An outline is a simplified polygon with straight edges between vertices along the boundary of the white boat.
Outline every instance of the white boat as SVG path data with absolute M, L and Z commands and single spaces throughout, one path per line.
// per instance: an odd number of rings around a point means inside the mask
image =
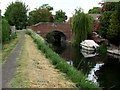
M 81 49 L 81 51 L 82 55 L 86 58 L 94 57 L 94 56 L 98 55 L 95 51 L 91 50 Z
M 80 45 L 82 48 L 83 49 L 89 50 L 93 50 L 93 51 L 97 49 L 98 49 L 99 45 L 92 40 L 85 40 L 81 42 Z

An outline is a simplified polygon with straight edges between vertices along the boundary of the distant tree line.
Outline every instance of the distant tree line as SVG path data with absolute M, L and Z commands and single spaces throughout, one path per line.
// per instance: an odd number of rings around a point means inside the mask
M 16 1 L 14 2 L 9 3 L 9 4 L 6 8 L 6 10 L 3 17 L 1 23 L 2 21 L 2 41 L 4 42 L 9 40 L 10 38 L 11 33 L 10 28 L 10 26 L 15 26 L 16 28 L 16 30 L 21 30 L 25 28 L 27 27 L 25 26 L 30 26 L 36 24 L 40 22 L 65 22 L 65 21 L 67 18 L 67 17 L 64 11 L 60 10 L 56 11 L 56 13 L 54 16 L 51 11 L 53 10 L 53 7 L 47 4 L 44 4 L 38 8 L 36 8 L 28 13 L 29 10 L 28 5 L 24 5 L 26 4 L 20 1 Z
M 65 21 L 67 18 L 66 13 L 64 11 L 60 10 L 56 11 L 56 13 L 54 16 L 51 11 L 53 10 L 53 7 L 47 4 L 44 4 L 38 8 L 36 8 L 28 13 L 29 9 L 28 10 L 28 5 L 25 5 L 25 3 L 18 1 L 10 3 L 7 7 L 4 15 L 6 19 L 11 26 L 16 26 L 16 29 L 22 29 L 27 27 L 25 26 L 31 25 L 38 24 L 36 23 L 43 22 L 65 22 Z

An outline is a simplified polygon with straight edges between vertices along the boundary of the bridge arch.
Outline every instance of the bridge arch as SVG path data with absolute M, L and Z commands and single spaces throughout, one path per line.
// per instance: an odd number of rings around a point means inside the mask
M 45 37 L 46 41 L 52 43 L 56 43 L 60 44 L 64 42 L 66 42 L 67 37 L 62 31 L 58 30 L 56 30 L 46 33 Z
M 70 41 L 72 36 L 72 31 L 71 27 L 69 23 L 54 23 L 54 26 L 53 23 L 49 23 L 45 22 L 47 23 L 43 22 L 41 22 L 35 25 L 31 26 L 32 30 L 34 31 L 43 37 L 45 37 L 49 32 L 53 31 L 57 31 L 64 32 L 62 33 L 66 36 L 66 40 Z

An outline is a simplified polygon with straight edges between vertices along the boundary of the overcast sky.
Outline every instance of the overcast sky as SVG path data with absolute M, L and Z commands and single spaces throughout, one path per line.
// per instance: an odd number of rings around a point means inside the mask
M 81 7 L 84 11 L 86 14 L 88 11 L 88 10 L 94 7 L 100 6 L 99 7 L 101 6 L 99 4 L 97 4 L 103 0 L 18 0 L 24 2 L 25 4 L 29 6 L 30 11 L 34 9 L 35 8 L 37 8 L 43 4 L 48 4 L 54 8 L 53 14 L 55 14 L 55 11 L 62 9 L 65 13 L 66 11 L 66 15 L 69 17 L 73 15 L 74 11 L 74 9 L 79 8 L 77 7 Z M 10 3 L 13 1 L 14 2 L 17 0 L 0 0 L 0 8 L 2 11 L 2 16 L 4 14 L 5 10 L 5 9 L 9 4 Z

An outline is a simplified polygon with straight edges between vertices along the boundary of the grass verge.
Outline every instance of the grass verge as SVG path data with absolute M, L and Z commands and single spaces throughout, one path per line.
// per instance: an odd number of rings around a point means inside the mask
M 44 54 L 45 52 L 46 57 L 50 59 L 48 60 L 51 60 L 53 65 L 55 65 L 55 67 L 61 71 L 61 72 L 66 73 L 66 74 L 70 80 L 71 79 L 76 85 L 76 86 L 82 90 L 94 90 L 92 89 L 97 90 L 99 89 L 98 86 L 97 86 L 93 83 L 91 81 L 87 80 L 87 77 L 82 74 L 83 73 L 77 70 L 77 69 L 70 65 L 66 63 L 64 59 L 60 57 L 60 56 L 47 46 L 43 38 L 41 37 L 37 34 L 31 30 L 28 30 L 27 33 L 28 34 L 32 37 L 34 41 L 37 45 L 38 49 L 40 49 Z
M 16 44 L 17 44 L 19 40 L 21 35 L 19 31 L 17 31 L 17 37 L 14 39 L 13 39 L 10 41 L 4 44 L 3 43 L 2 49 L 2 53 L 0 53 L 0 54 L 2 57 L 2 59 L 0 59 L 0 63 L 3 63 L 4 62 L 6 58 L 16 46 Z

